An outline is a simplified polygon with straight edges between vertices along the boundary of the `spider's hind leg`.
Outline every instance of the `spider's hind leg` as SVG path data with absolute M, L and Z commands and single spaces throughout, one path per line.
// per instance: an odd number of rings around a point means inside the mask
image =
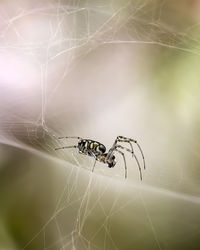
M 77 136 L 62 136 L 64 137 L 59 137 L 56 139 L 63 139 L 74 138 L 79 140 L 83 139 Z M 69 148 L 78 148 L 78 146 L 76 145 L 72 145 L 74 146 L 67 146 L 56 148 L 54 149 L 57 150 Z
M 95 164 L 96 166 L 96 161 L 97 161 L 95 157 L 95 161 L 92 169 L 92 172 L 94 172 Z
M 82 140 L 82 138 L 77 136 L 64 136 L 62 137 L 58 137 L 58 139 L 65 139 L 74 138 L 80 140 Z
M 57 150 L 69 148 L 77 148 L 79 147 L 75 145 L 73 146 L 67 146 L 56 148 L 54 149 Z

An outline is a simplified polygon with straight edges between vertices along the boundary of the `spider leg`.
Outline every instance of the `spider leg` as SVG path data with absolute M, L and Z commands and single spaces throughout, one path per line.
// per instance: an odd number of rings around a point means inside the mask
M 116 142 L 125 142 L 129 143 L 130 146 L 132 151 L 133 152 L 133 146 L 131 142 L 129 141 L 124 141 L 122 138 L 121 140 L 121 136 L 118 136 L 116 140 Z M 132 152 L 132 157 L 133 155 L 133 154 Z M 123 138 L 125 139 L 125 137 Z
M 96 163 L 96 157 L 95 160 L 92 170 L 93 173 L 94 171 L 94 170 Z
M 142 173 L 140 164 L 137 157 L 134 152 L 135 151 L 132 151 L 129 149 L 120 145 L 116 145 L 116 147 L 123 149 L 124 149 L 129 152 L 132 153 L 132 154 L 136 161 L 139 169 L 140 174 L 140 178 L 142 181 Z
M 61 137 L 58 137 L 58 139 L 63 139 L 74 138 L 79 140 L 84 138 L 82 138 L 77 136 L 76 136 L 65 136 Z
M 74 146 L 76 145 L 72 146 L 67 146 L 56 148 L 54 149 L 57 150 L 69 148 L 77 148 L 79 146 Z
M 137 145 L 141 153 L 143 161 L 144 168 L 145 170 L 146 166 L 144 155 L 142 150 L 139 144 L 136 142 Z
M 117 141 L 122 142 L 126 142 L 130 144 L 132 149 L 132 146 L 131 142 L 135 143 L 138 147 L 142 156 L 144 169 L 146 168 L 145 160 L 143 152 L 140 146 L 136 140 L 122 136 L 118 136 L 116 140 Z
M 127 178 L 127 168 L 126 161 L 124 153 L 117 149 L 114 150 L 119 153 L 123 156 L 123 157 L 125 168 L 125 178 Z
M 142 173 L 140 165 L 137 157 L 133 151 L 133 155 L 137 163 L 140 173 L 140 178 L 142 181 Z
M 127 148 L 120 145 L 116 145 L 115 148 L 120 148 L 125 150 L 132 154 L 133 157 L 134 155 L 133 154 L 134 152 Z

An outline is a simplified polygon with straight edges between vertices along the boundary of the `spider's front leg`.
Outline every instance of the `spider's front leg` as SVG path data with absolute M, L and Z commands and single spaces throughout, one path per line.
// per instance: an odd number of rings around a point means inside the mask
M 140 178 L 142 181 L 142 173 L 140 164 L 138 159 L 134 152 L 135 151 L 132 151 L 129 149 L 120 145 L 116 145 L 115 148 L 115 149 L 118 153 L 120 151 L 116 149 L 119 148 L 120 148 L 129 152 L 132 153 L 132 154 L 134 157 L 137 163 L 140 174 Z M 121 150 L 120 152 L 122 153 Z
M 129 143 L 130 146 L 132 151 L 132 157 L 133 155 L 133 147 L 131 142 L 130 139 L 122 136 L 117 136 L 116 141 L 115 139 L 115 144 L 117 144 L 119 142 L 125 142 Z
M 119 148 L 123 149 L 132 154 L 133 157 L 134 155 L 134 151 L 132 151 L 129 149 L 120 145 L 115 145 L 114 149 L 115 147 L 115 149 Z
M 140 146 L 137 141 L 131 138 L 129 138 L 122 136 L 117 136 L 116 141 L 115 139 L 115 144 L 117 144 L 117 142 L 124 142 L 129 143 L 129 144 L 131 147 L 133 153 L 132 156 L 134 156 L 134 154 L 133 147 L 131 142 L 135 143 L 137 146 L 142 156 L 144 169 L 146 168 L 145 160 L 143 152 Z
M 115 149 L 115 151 L 121 154 L 123 158 L 124 162 L 125 170 L 125 180 L 127 177 L 127 168 L 126 161 L 124 153 L 117 149 Z

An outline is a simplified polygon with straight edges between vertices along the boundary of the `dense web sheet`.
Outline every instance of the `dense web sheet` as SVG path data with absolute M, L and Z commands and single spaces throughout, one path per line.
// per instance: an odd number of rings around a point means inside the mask
M 198 93 L 196 85 L 189 86 L 185 83 L 183 90 L 179 90 L 180 85 L 175 88 L 168 101 L 165 94 L 161 94 L 155 87 L 161 78 L 153 78 L 149 68 L 156 64 L 153 57 L 163 53 L 166 57 L 175 56 L 189 60 L 199 61 L 199 20 L 182 24 L 171 20 L 171 25 L 165 15 L 173 12 L 165 1 L 29 1 L 16 2 L 6 1 L 0 4 L 0 76 L 1 80 L 0 105 L 0 137 L 2 157 L 0 170 L 6 168 L 19 174 L 15 186 L 9 181 L 5 185 L 11 194 L 14 188 L 20 194 L 18 202 L 13 201 L 13 196 L 9 197 L 17 213 L 24 218 L 18 225 L 14 219 L 13 228 L 5 221 L 6 234 L 10 236 L 6 244 L 12 244 L 13 249 L 82 249 L 171 249 L 198 249 L 200 232 L 199 207 L 200 203 L 199 182 L 199 144 L 196 136 L 198 119 L 199 104 L 196 100 Z M 135 161 L 127 154 L 128 180 L 124 180 L 123 160 L 119 157 L 117 167 L 110 169 L 98 162 L 95 173 L 90 172 L 95 159 L 80 155 L 73 149 L 55 152 L 55 148 L 61 145 L 72 145 L 78 142 L 68 140 L 60 142 L 56 137 L 74 135 L 99 141 L 110 147 L 117 135 L 129 136 L 139 141 L 144 151 L 147 165 L 142 183 L 139 179 L 139 174 Z M 177 105 L 167 107 L 177 92 Z M 30 215 L 24 217 L 20 214 L 25 212 L 28 206 Z M 32 216 L 41 218 L 36 222 L 32 222 Z M 33 197 L 31 202 L 22 198 Z M 181 65 L 183 69 L 188 69 L 186 64 Z M 160 69 L 164 75 L 169 74 Z M 7 178 L 2 174 L 2 180 Z

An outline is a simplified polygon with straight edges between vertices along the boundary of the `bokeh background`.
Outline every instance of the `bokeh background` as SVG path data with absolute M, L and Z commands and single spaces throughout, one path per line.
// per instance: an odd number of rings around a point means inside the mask
M 200 54 L 200 2 L 196 0 L 152 0 L 148 1 L 96 0 L 20 0 L 16 1 L 2 0 L 0 4 L 0 191 L 0 249 L 5 250 L 29 249 L 34 250 L 84 250 L 133 250 L 160 249 L 169 250 L 200 249 Z M 76 149 L 55 151 L 56 147 L 76 144 L 77 140 L 68 140 L 58 141 L 57 136 L 75 135 L 100 141 L 109 149 L 117 136 L 121 135 L 137 139 L 144 151 L 147 168 L 143 171 L 143 182 L 140 181 L 137 165 L 133 158 L 127 153 L 128 179 L 124 180 L 124 165 L 120 155 L 117 156 L 117 166 L 112 170 L 105 165 L 97 163 L 94 174 L 90 172 L 95 159 L 77 154 Z M 138 158 L 142 161 L 141 156 L 135 147 Z

